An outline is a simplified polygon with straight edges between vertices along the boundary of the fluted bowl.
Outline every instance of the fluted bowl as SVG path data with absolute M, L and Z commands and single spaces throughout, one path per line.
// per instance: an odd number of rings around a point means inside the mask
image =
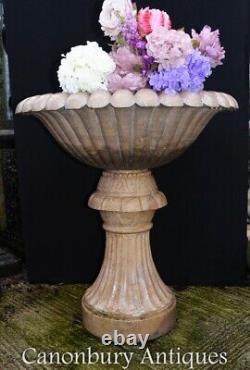
M 126 90 L 120 90 L 113 94 L 99 90 L 90 95 L 86 93 L 70 94 L 62 93 L 41 95 L 25 99 L 17 106 L 16 113 L 32 115 L 40 119 L 61 146 L 74 157 L 92 166 L 108 170 L 136 170 L 156 167 L 170 162 L 187 149 L 197 138 L 214 115 L 223 110 L 231 110 L 239 108 L 236 100 L 228 94 L 216 92 L 184 93 L 173 96 L 169 96 L 163 93 L 158 94 L 148 89 L 143 89 L 134 94 Z

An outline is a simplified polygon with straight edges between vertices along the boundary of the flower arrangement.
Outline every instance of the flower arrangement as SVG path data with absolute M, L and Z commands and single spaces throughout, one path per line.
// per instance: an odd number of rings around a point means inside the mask
M 105 0 L 102 9 L 99 20 L 104 34 L 112 40 L 112 51 L 108 54 L 95 42 L 89 42 L 83 46 L 77 46 L 64 56 L 58 71 L 58 76 L 61 88 L 68 93 L 73 93 L 85 91 L 90 93 L 97 89 L 103 89 L 114 92 L 120 89 L 127 89 L 131 91 L 136 91 L 145 87 L 151 88 L 158 92 L 164 92 L 168 94 L 174 94 L 184 91 L 198 92 L 204 88 L 204 82 L 212 73 L 213 68 L 221 65 L 225 55 L 225 51 L 220 42 L 219 35 L 219 30 L 212 31 L 211 27 L 205 26 L 199 34 L 193 29 L 190 35 L 182 29 L 173 29 L 171 19 L 165 11 L 147 8 L 137 11 L 136 6 L 131 0 Z

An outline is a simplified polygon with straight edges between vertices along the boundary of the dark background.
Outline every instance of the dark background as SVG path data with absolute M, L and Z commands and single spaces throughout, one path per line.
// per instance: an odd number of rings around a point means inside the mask
M 206 89 L 220 90 L 231 94 L 239 101 L 240 111 L 233 113 L 222 113 L 215 118 L 192 147 L 180 158 L 170 165 L 154 171 L 160 189 L 168 196 L 169 206 L 157 212 L 152 237 L 152 250 L 156 264 L 163 279 L 170 284 L 244 284 L 246 269 L 246 229 L 247 177 L 248 87 L 247 0 L 234 1 L 224 0 L 182 0 L 154 1 L 137 1 L 138 6 L 148 6 L 165 9 L 171 16 L 174 28 L 185 26 L 188 31 L 193 27 L 198 31 L 206 24 L 221 30 L 221 38 L 227 52 L 225 65 L 216 69 L 206 85 Z M 87 208 L 87 199 L 96 186 L 101 171 L 80 164 L 61 150 L 37 119 L 26 118 L 15 118 L 15 128 L 23 222 L 23 229 L 27 255 L 28 276 L 31 282 L 91 282 L 96 277 L 102 260 L 104 245 L 104 237 L 98 213 Z M 27 0 L 4 0 L 7 33 L 6 41 L 10 64 L 13 109 L 20 100 L 32 95 L 59 91 L 56 74 L 61 54 L 67 52 L 74 45 L 96 40 L 105 46 L 109 40 L 104 40 L 98 21 L 102 0 L 45 0 L 41 1 Z

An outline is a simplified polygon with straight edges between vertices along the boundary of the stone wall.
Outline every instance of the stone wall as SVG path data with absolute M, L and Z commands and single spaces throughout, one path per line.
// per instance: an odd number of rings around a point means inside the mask
M 23 254 L 23 246 L 21 234 L 21 216 L 19 199 L 18 194 L 18 181 L 15 150 L 14 141 L 14 136 L 10 130 L 10 124 L 6 122 L 4 112 L 4 94 L 2 53 L 0 56 L 0 246 L 8 246 L 11 250 L 19 252 L 19 254 Z M 0 50 L 2 50 L 1 46 Z M 1 34 L 0 39 L 1 41 Z
M 1 233 L 4 229 L 6 225 L 5 205 L 5 201 L 3 187 L 3 181 L 2 170 L 0 166 L 0 231 Z M 0 56 L 0 130 L 2 129 L 4 125 L 3 112 L 3 87 L 2 68 L 2 56 Z M 2 152 L 0 149 L 0 165 L 2 162 Z
M 3 178 L 1 168 L 0 170 L 0 233 L 3 232 L 6 226 L 6 221 L 5 204 L 5 200 L 3 188 Z M 2 162 L 2 153 L 0 149 L 0 162 Z
M 4 102 L 3 85 L 3 73 L 2 56 L 2 51 L 0 54 L 0 129 L 6 129 L 6 124 L 4 118 Z M 0 35 L 0 50 L 2 50 L 2 45 L 1 32 Z

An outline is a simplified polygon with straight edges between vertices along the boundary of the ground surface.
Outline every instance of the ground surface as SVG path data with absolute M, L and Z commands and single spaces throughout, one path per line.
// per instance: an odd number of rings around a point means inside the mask
M 32 286 L 17 279 L 16 282 L 5 280 L 1 282 L 0 316 L 0 370 L 35 369 L 68 369 L 72 370 L 85 369 L 122 369 L 120 365 L 86 365 L 30 365 L 25 365 L 21 358 L 21 354 L 26 348 L 33 347 L 38 351 L 55 352 L 86 352 L 89 346 L 93 351 L 104 352 L 133 352 L 134 356 L 129 368 L 133 370 L 140 369 L 178 370 L 189 369 L 189 365 L 171 365 L 167 364 L 155 365 L 148 362 L 144 365 L 140 364 L 144 352 L 134 347 L 104 347 L 99 340 L 86 333 L 81 326 L 80 299 L 86 286 L 78 285 L 68 285 L 54 286 L 40 285 Z M 227 352 L 228 361 L 227 365 L 194 365 L 193 369 L 250 370 L 250 317 L 249 313 L 250 303 L 250 288 L 194 288 L 190 287 L 176 292 L 178 303 L 178 321 L 176 329 L 169 335 L 151 342 L 148 346 L 153 357 L 158 352 L 168 352 L 171 348 L 176 352 L 179 346 L 181 354 L 192 351 L 197 352 Z M 126 365 L 124 360 L 121 365 Z

